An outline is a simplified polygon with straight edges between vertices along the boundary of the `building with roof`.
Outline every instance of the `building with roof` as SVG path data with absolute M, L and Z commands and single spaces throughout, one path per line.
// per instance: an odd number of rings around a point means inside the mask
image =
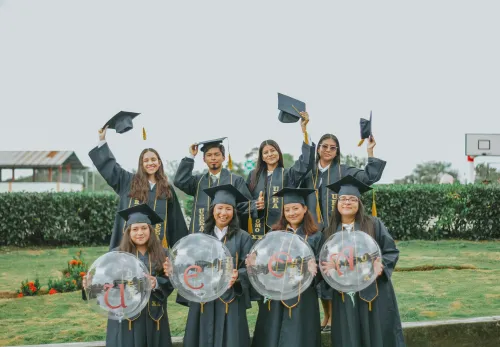
M 82 191 L 84 186 L 84 176 L 87 169 L 81 162 L 74 151 L 0 151 L 0 192 L 45 192 L 50 191 L 55 192 Z M 16 178 L 16 170 L 21 170 L 30 173 L 31 175 Z

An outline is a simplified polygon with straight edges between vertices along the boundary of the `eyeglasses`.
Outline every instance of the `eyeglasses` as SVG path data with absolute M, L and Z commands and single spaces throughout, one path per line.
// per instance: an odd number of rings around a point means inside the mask
M 326 150 L 335 151 L 337 148 L 338 147 L 333 145 L 331 146 L 330 146 L 326 144 L 323 144 L 320 146 L 323 151 L 328 151 Z
M 344 204 L 348 202 L 353 204 L 358 202 L 359 200 L 358 198 L 354 197 L 348 198 L 342 197 L 338 199 L 339 202 Z

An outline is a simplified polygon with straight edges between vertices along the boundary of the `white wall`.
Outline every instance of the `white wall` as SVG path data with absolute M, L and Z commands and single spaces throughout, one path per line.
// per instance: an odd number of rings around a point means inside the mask
M 56 182 L 0 182 L 0 193 L 11 192 L 58 192 L 83 191 L 83 184 L 67 183 L 59 183 L 59 191 L 58 188 L 58 183 Z

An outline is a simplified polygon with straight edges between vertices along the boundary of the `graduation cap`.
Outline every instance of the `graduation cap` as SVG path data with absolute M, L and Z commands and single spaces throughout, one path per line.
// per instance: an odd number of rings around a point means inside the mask
M 195 144 L 203 146 L 199 149 L 204 153 L 205 153 L 210 145 L 219 145 L 228 137 L 224 137 L 212 140 L 202 141 Z M 228 156 L 228 169 L 231 170 L 233 169 L 233 164 L 229 148 L 229 139 L 228 141 L 228 150 L 227 148 Z
M 231 184 L 224 184 L 226 185 L 221 185 L 204 189 L 203 190 L 212 200 L 211 205 L 220 204 L 227 204 L 231 205 L 235 208 L 237 203 L 248 202 L 248 222 L 247 229 L 249 234 L 253 234 L 253 223 L 251 215 L 251 201 L 240 192 L 236 187 Z
M 363 141 L 371 136 L 372 136 L 372 112 L 371 110 L 369 120 L 363 119 L 365 118 L 360 118 L 360 131 L 361 139 L 358 144 L 358 146 L 360 146 L 365 142 Z
M 348 175 L 331 184 L 326 187 L 337 193 L 339 197 L 343 195 L 352 195 L 360 198 L 362 194 L 373 189 L 367 185 L 350 175 Z M 373 190 L 372 203 L 372 216 L 377 216 L 377 212 L 375 200 L 375 190 Z
M 203 191 L 212 199 L 212 205 L 219 204 L 227 204 L 231 205 L 235 207 L 237 203 L 246 202 L 250 200 L 242 194 L 234 185 L 230 184 L 224 184 L 226 185 L 221 185 L 204 189 Z
M 303 102 L 290 97 L 280 93 L 278 93 L 278 108 L 280 111 L 278 118 L 282 123 L 294 123 L 301 119 L 302 117 L 299 112 L 304 112 L 306 109 L 306 104 Z
M 307 196 L 316 191 L 315 189 L 303 188 L 294 188 L 286 187 L 272 195 L 282 197 L 283 197 L 283 205 L 294 203 L 300 203 L 306 206 L 306 200 Z
M 109 129 L 115 129 L 117 133 L 122 134 L 132 129 L 133 129 L 133 119 L 141 113 L 130 112 L 126 111 L 121 111 L 118 113 L 109 120 L 106 123 L 102 128 L 103 130 L 107 125 Z
M 145 204 L 141 204 L 122 210 L 118 211 L 118 213 L 122 218 L 126 220 L 126 225 L 129 226 L 136 223 L 146 223 L 152 225 L 157 224 L 163 222 L 163 220 L 149 205 Z
M 210 145 L 219 145 L 228 137 L 224 137 L 216 139 L 203 141 L 196 143 L 196 145 L 201 146 L 200 150 L 205 153 Z

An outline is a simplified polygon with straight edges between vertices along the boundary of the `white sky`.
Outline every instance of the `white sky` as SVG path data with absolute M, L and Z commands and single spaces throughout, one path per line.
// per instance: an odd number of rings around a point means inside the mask
M 110 132 L 107 139 L 122 166 L 130 169 L 136 166 L 138 154 L 146 145 L 141 138 L 141 127 L 145 125 L 150 140 L 148 145 L 157 148 L 165 160 L 181 160 L 191 142 L 229 136 L 233 160 L 242 161 L 245 153 L 265 139 L 274 138 L 284 151 L 298 156 L 301 138 L 300 125 L 278 123 L 277 92 L 305 100 L 311 119 L 308 129 L 316 141 L 326 131 L 339 136 L 343 153 L 366 155 L 365 146 L 358 148 L 360 117 L 367 117 L 372 109 L 377 144 L 375 155 L 389 162 L 380 183 L 389 183 L 410 173 L 418 163 L 431 160 L 448 161 L 463 174 L 468 170 L 464 149 L 465 133 L 499 133 L 500 51 L 498 43 L 500 3 L 496 1 L 364 1 L 348 2 L 320 1 L 138 1 L 0 0 L 0 150 L 75 150 L 84 164 L 91 165 L 87 153 L 97 142 L 97 129 L 119 110 L 141 111 L 133 131 L 120 136 Z M 203 168 L 199 159 L 195 169 Z

